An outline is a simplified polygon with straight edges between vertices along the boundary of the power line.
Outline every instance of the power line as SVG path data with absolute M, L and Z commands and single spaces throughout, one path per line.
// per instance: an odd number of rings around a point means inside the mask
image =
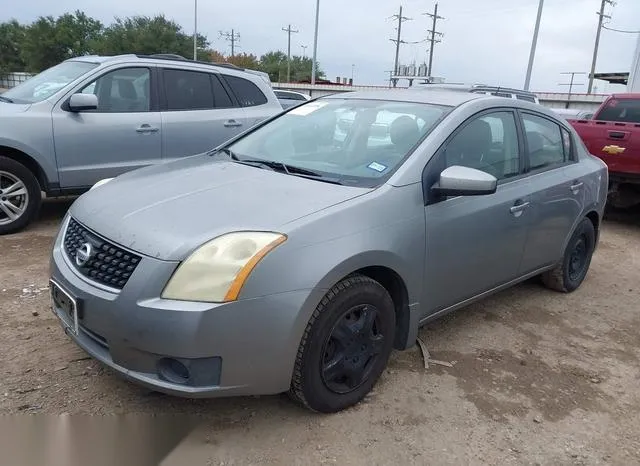
M 411 18 L 405 17 L 401 14 L 403 9 L 400 5 L 399 13 L 390 17 L 393 19 L 397 19 L 398 23 L 397 30 L 397 39 L 389 39 L 396 44 L 394 66 L 394 73 L 398 75 L 398 65 L 400 46 L 401 43 L 406 43 L 401 38 L 401 33 L 402 23 L 413 19 Z M 394 86 L 395 88 L 395 81 Z
M 621 33 L 636 34 L 640 34 L 640 30 L 636 31 L 634 31 L 622 30 L 608 27 L 605 25 L 603 25 L 602 28 L 608 30 Z
M 610 19 L 612 17 L 609 15 L 605 15 L 604 11 L 607 4 L 614 4 L 613 0 L 602 0 L 601 3 L 600 11 L 596 13 L 598 16 L 598 24 L 593 54 L 591 69 L 589 76 L 589 83 L 587 93 L 591 94 L 593 86 L 594 77 L 596 64 L 601 31 L 603 26 L 603 22 L 604 18 Z
M 236 33 L 234 29 L 233 28 L 230 32 L 226 32 L 220 31 L 220 37 L 227 41 L 231 43 L 231 56 L 233 57 L 235 54 L 236 42 L 238 42 L 240 38 L 240 34 Z
M 437 31 L 436 28 L 437 21 L 445 18 L 438 15 L 438 3 L 436 3 L 434 9 L 434 13 L 425 13 L 423 14 L 431 18 L 432 18 L 432 29 L 426 31 L 431 34 L 428 39 L 430 42 L 429 56 L 428 69 L 427 73 L 429 77 L 433 77 L 432 71 L 433 55 L 435 44 L 442 41 L 436 37 L 442 38 L 443 34 Z
M 287 28 L 282 28 L 283 31 L 287 32 L 288 36 L 287 60 L 287 82 L 290 82 L 290 72 L 291 58 L 290 60 L 291 52 L 291 34 L 293 33 L 297 33 L 300 31 L 291 29 L 291 25 L 289 24 Z

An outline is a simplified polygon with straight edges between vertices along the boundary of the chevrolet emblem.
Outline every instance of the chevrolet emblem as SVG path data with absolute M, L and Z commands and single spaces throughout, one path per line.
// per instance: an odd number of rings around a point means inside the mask
M 615 155 L 623 153 L 626 149 L 622 147 L 615 145 L 607 145 L 602 148 L 602 151 L 607 153 L 610 154 Z

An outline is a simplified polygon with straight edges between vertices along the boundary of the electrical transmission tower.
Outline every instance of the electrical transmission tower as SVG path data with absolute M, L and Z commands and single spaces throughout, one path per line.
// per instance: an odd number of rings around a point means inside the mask
M 438 15 L 438 3 L 436 3 L 434 9 L 434 13 L 424 13 L 424 15 L 429 16 L 432 20 L 432 28 L 427 31 L 430 35 L 428 39 L 430 43 L 429 54 L 429 59 L 427 73 L 429 77 L 433 77 L 432 70 L 433 56 L 435 45 L 436 43 L 440 43 L 443 35 L 442 33 L 436 30 L 437 21 L 441 19 L 446 19 L 443 17 Z
M 401 5 L 399 11 L 398 15 L 393 15 L 391 18 L 398 21 L 397 32 L 397 39 L 390 39 L 390 41 L 394 42 L 396 46 L 395 52 L 394 69 L 393 73 L 398 75 L 398 64 L 399 58 L 400 44 L 407 43 L 401 39 L 401 35 L 402 23 L 406 21 L 412 20 L 412 18 L 405 17 L 401 14 L 403 9 Z M 394 88 L 396 84 L 394 80 Z
M 238 42 L 240 38 L 240 34 L 236 32 L 233 28 L 230 32 L 220 32 L 220 37 L 224 39 L 229 42 L 230 42 L 231 46 L 231 56 L 233 57 L 235 54 L 236 42 Z
M 290 82 L 291 56 L 291 34 L 293 33 L 297 33 L 300 31 L 291 29 L 291 25 L 289 24 L 287 28 L 282 28 L 283 31 L 287 32 L 288 37 L 287 58 L 287 82 Z
M 601 3 L 600 11 L 595 13 L 599 16 L 598 25 L 595 42 L 592 61 L 591 70 L 589 77 L 588 94 L 591 94 L 593 86 L 594 77 L 600 38 L 601 31 L 603 27 L 603 20 L 606 18 L 610 20 L 611 16 L 603 14 L 607 3 L 608 4 L 614 5 L 613 0 L 602 0 Z

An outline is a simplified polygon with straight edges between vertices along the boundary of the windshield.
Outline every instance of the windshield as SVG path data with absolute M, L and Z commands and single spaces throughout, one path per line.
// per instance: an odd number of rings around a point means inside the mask
M 242 138 L 228 147 L 240 159 L 258 159 L 285 164 L 313 171 L 326 176 L 339 179 L 345 184 L 367 186 L 375 186 L 392 173 L 411 153 L 415 147 L 447 112 L 449 107 L 420 103 L 329 98 L 301 105 Z
M 96 67 L 99 64 L 80 61 L 69 61 L 61 63 L 42 72 L 4 93 L 3 97 L 11 99 L 14 103 L 32 103 L 41 101 L 46 99 L 84 74 Z

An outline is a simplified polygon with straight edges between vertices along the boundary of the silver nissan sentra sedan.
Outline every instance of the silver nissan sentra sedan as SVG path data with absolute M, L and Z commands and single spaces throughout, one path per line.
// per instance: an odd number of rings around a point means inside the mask
M 572 127 L 541 106 L 511 99 L 450 91 L 391 90 L 340 94 L 311 101 L 271 119 L 207 153 L 137 170 L 98 185 L 75 202 L 64 220 L 52 251 L 51 286 L 53 308 L 68 335 L 92 356 L 129 379 L 161 392 L 188 397 L 205 397 L 289 393 L 296 401 L 317 412 L 335 412 L 359 402 L 371 389 L 386 366 L 391 350 L 414 346 L 421 324 L 536 275 L 549 289 L 571 293 L 583 283 L 596 245 L 607 192 L 608 174 L 605 164 L 588 153 Z

